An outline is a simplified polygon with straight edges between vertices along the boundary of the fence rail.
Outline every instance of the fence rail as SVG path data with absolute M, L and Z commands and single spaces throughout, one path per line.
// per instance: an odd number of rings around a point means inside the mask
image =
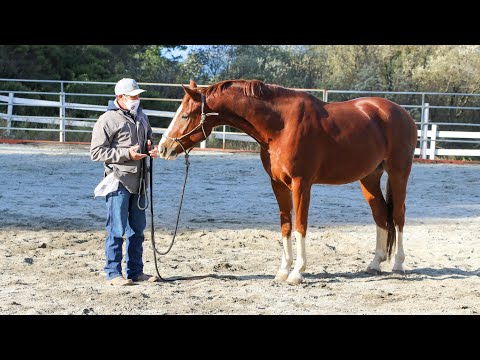
M 0 130 L 4 130 L 5 135 L 10 136 L 13 131 L 29 131 L 58 132 L 60 142 L 67 141 L 67 133 L 87 133 L 91 131 L 99 115 L 108 109 L 106 105 L 66 101 L 74 97 L 85 97 L 89 102 L 93 98 L 108 98 L 113 99 L 115 95 L 95 92 L 64 92 L 65 84 L 88 85 L 114 85 L 114 82 L 89 82 L 50 80 L 12 79 L 0 79 L 0 119 L 5 121 L 5 126 L 1 126 Z M 420 113 L 420 121 L 416 122 L 418 129 L 418 146 L 415 150 L 415 155 L 425 158 L 433 159 L 437 156 L 447 156 L 480 157 L 480 149 L 470 148 L 444 148 L 444 144 L 469 144 L 474 147 L 480 148 L 480 131 L 450 131 L 440 130 L 441 126 L 456 127 L 479 127 L 479 123 L 463 123 L 443 121 L 435 122 L 430 117 L 430 109 L 480 110 L 480 107 L 468 106 L 431 105 L 426 100 L 426 96 L 432 97 L 447 96 L 479 97 L 480 94 L 453 93 L 365 91 L 316 89 L 295 89 L 312 92 L 324 101 L 331 101 L 333 96 L 349 94 L 360 95 L 379 95 L 387 97 L 394 95 L 412 95 L 418 97 L 418 103 L 400 104 L 407 109 L 417 109 Z M 59 85 L 59 91 L 25 91 L 2 89 L 4 83 L 8 84 L 13 82 L 18 83 L 25 82 L 50 83 Z M 256 141 L 245 133 L 228 131 L 226 125 L 214 129 L 211 136 L 222 140 L 224 149 L 226 140 L 237 141 L 254 142 Z M 16 115 L 14 109 L 23 108 L 58 108 L 58 116 Z M 152 110 L 147 107 L 144 111 L 150 118 L 156 117 L 169 119 L 173 118 L 175 111 Z M 150 97 L 142 97 L 142 101 L 146 105 L 149 101 L 166 103 L 181 102 L 180 98 Z M 181 87 L 181 84 L 156 83 L 138 83 L 143 87 L 153 86 L 158 87 Z M 53 124 L 56 128 L 47 128 L 19 127 L 20 123 L 25 124 Z M 85 112 L 90 115 L 83 117 L 66 115 L 72 110 Z M 153 133 L 162 134 L 167 130 L 163 127 L 153 127 Z M 45 97 L 56 98 L 56 100 L 32 99 L 31 95 Z M 206 142 L 202 142 L 201 147 L 206 147 Z M 86 129 L 74 129 L 70 127 L 78 127 Z

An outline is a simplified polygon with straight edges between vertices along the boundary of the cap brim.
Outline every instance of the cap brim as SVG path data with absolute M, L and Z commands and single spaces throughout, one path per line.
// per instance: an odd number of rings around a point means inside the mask
M 141 93 L 147 91 L 145 90 L 140 89 L 136 89 L 130 92 L 124 94 L 130 96 L 135 96 Z

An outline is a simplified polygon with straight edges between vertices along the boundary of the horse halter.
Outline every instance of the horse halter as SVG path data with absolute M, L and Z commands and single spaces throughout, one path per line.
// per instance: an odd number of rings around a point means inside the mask
M 173 138 L 166 136 L 165 137 L 178 143 L 185 153 L 187 154 L 187 152 L 181 143 L 180 140 L 194 132 L 200 127 L 201 127 L 203 133 L 205 138 L 204 140 L 206 140 L 208 136 L 207 136 L 205 131 L 204 128 L 204 122 L 206 121 L 206 117 L 209 116 L 215 115 L 219 115 L 219 113 L 214 112 L 206 113 L 204 112 L 205 102 L 205 97 L 203 93 L 201 93 L 201 119 L 198 125 L 193 129 L 187 133 L 177 138 Z M 193 148 L 193 146 L 189 149 L 189 150 Z

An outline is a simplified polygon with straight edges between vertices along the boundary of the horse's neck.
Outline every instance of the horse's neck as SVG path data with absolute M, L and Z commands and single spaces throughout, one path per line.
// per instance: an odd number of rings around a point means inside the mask
M 229 120 L 227 125 L 229 125 L 241 130 L 256 140 L 261 145 L 266 144 L 268 136 L 266 136 L 266 131 L 260 129 L 256 122 L 252 122 L 247 119 L 240 117 L 231 117 Z
M 241 104 L 242 100 L 240 97 L 238 103 L 226 109 L 229 113 L 230 116 L 223 117 L 227 123 L 226 125 L 232 126 L 241 130 L 256 140 L 261 145 L 268 145 L 268 138 L 271 137 L 272 130 L 269 126 L 269 121 L 265 121 L 266 117 L 258 116 L 258 114 L 266 113 L 264 109 L 266 105 L 261 102 L 260 100 L 251 102 L 247 105 Z M 249 98 L 244 101 L 248 102 Z M 252 107 L 250 103 L 254 104 Z

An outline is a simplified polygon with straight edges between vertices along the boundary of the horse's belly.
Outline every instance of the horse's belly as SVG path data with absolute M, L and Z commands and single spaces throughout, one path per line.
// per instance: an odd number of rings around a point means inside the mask
M 314 179 L 314 183 L 327 184 L 345 184 L 360 180 L 373 172 L 383 160 L 382 156 L 371 156 L 367 159 L 362 159 L 348 158 L 331 160 L 333 159 L 326 159 L 319 164 L 315 173 Z
M 340 175 L 334 174 L 321 174 L 318 176 L 316 176 L 313 183 L 321 184 L 325 184 L 336 185 L 346 184 L 357 181 L 367 176 L 370 172 L 365 173 L 351 174 L 344 174 Z

